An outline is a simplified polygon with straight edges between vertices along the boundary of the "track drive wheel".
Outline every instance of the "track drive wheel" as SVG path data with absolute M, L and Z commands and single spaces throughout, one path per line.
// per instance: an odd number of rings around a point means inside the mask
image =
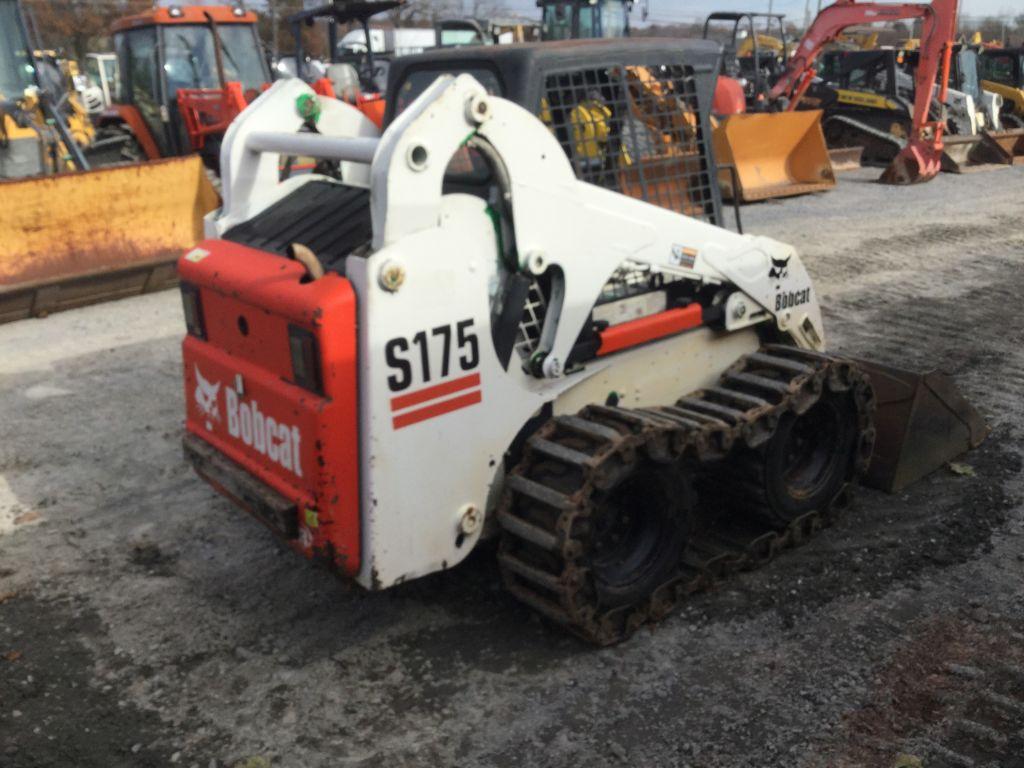
M 581 538 L 584 562 L 590 573 L 589 588 L 599 613 L 642 604 L 675 573 L 685 545 L 694 504 L 693 492 L 675 466 L 645 462 L 627 476 L 614 488 L 597 496 L 589 524 Z
M 624 640 L 645 623 L 661 619 L 671 611 L 675 601 L 674 583 L 688 538 L 696 497 L 680 462 L 656 462 L 646 453 L 641 435 L 630 435 L 614 449 L 598 440 L 591 441 L 570 432 L 556 419 L 542 429 L 526 459 L 506 481 L 508 489 L 499 517 L 503 530 L 498 559 L 507 589 L 520 600 L 589 642 L 607 646 Z
M 802 413 L 790 411 L 781 416 L 773 435 L 765 444 L 737 463 L 737 467 L 748 474 L 744 486 L 752 492 L 755 511 L 773 525 L 783 528 L 811 511 L 825 512 L 835 503 L 844 499 L 847 489 L 857 473 L 862 453 L 860 441 L 862 418 L 852 391 L 834 390 L 826 385 L 817 401 Z

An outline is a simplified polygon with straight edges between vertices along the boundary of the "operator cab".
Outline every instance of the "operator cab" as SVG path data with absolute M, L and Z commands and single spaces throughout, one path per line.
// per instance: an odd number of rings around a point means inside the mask
M 542 40 L 549 41 L 560 40 L 628 37 L 630 33 L 629 15 L 633 5 L 632 0 L 537 0 L 537 5 L 542 11 Z
M 715 12 L 706 17 L 702 37 L 720 43 L 723 47 L 723 74 L 740 82 L 749 105 L 753 106 L 756 99 L 766 94 L 785 70 L 788 63 L 789 54 L 783 14 L 740 12 Z
M 228 83 L 238 82 L 250 103 L 272 79 L 268 64 L 262 53 L 256 29 L 257 16 L 238 7 L 218 6 L 169 7 L 159 8 L 122 19 L 114 24 L 114 42 L 120 76 L 113 99 L 114 103 L 137 110 L 161 156 L 181 156 L 194 150 L 179 107 L 179 90 L 207 90 L 212 97 L 226 89 Z
M 1008 49 L 991 49 L 985 50 L 981 53 L 979 62 L 982 79 L 988 81 L 1017 88 L 1024 87 L 1024 48 Z
M 704 103 L 710 104 L 711 94 L 701 91 L 720 67 L 717 46 L 701 40 L 644 38 L 640 39 L 573 40 L 509 46 L 486 46 L 440 49 L 394 60 L 392 64 L 384 124 L 385 129 L 441 75 L 470 74 L 490 93 L 511 100 L 539 117 L 555 135 L 572 164 L 578 178 L 709 222 L 724 225 L 710 142 L 711 129 Z M 487 197 L 492 182 L 488 166 L 471 148 L 455 157 L 446 180 L 446 189 Z M 656 128 L 682 119 L 684 128 Z M 645 109 L 646 119 L 637 116 Z

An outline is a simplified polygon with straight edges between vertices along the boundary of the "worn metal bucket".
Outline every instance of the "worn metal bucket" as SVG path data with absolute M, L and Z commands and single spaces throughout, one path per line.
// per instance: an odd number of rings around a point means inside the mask
M 828 152 L 833 171 L 836 173 L 854 170 L 858 169 L 862 167 L 862 159 L 865 147 L 861 146 L 855 146 L 851 147 L 845 147 L 829 148 Z
M 1000 163 L 1010 165 L 1017 165 L 1024 164 L 1024 129 L 1014 129 L 999 131 L 982 131 L 982 144 L 987 155 L 991 158 L 988 162 Z
M 724 199 L 736 197 L 745 202 L 824 191 L 835 187 L 836 180 L 821 126 L 821 110 L 738 114 L 727 116 L 713 131 L 713 142 L 717 161 L 722 164 L 735 166 L 738 190 L 729 172 L 720 172 L 719 181 Z
M 984 159 L 979 155 L 979 151 L 982 147 L 982 135 L 960 136 L 952 136 L 948 135 L 943 137 L 943 150 L 941 164 L 942 172 L 962 173 L 972 166 L 986 163 L 992 161 Z
M 858 365 L 869 375 L 877 400 L 875 449 L 863 484 L 891 492 L 896 492 L 980 444 L 990 431 L 976 409 L 966 400 L 950 377 L 936 371 L 920 374 L 864 360 L 857 360 Z

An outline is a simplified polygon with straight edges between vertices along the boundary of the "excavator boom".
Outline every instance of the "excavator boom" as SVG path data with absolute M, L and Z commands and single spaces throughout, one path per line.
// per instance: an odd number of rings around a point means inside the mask
M 931 4 L 915 3 L 889 4 L 851 0 L 838 0 L 819 13 L 799 44 L 786 69 L 769 93 L 769 100 L 784 102 L 786 110 L 795 110 L 816 74 L 814 64 L 824 47 L 837 39 L 843 30 L 858 24 L 913 19 L 922 19 L 920 58 L 915 77 L 916 90 L 912 128 L 907 144 L 883 175 L 882 180 L 888 183 L 903 184 L 926 181 L 938 174 L 941 166 L 943 122 L 928 119 L 937 77 L 939 85 L 938 101 L 945 103 L 951 56 L 956 27 L 958 0 L 933 0 Z

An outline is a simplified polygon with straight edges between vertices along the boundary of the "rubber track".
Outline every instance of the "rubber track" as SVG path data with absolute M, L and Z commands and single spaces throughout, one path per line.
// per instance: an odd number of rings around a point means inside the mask
M 633 409 L 590 405 L 574 416 L 559 416 L 548 421 L 528 440 L 522 461 L 508 475 L 498 513 L 503 533 L 498 559 L 507 589 L 524 603 L 588 641 L 604 646 L 621 641 L 642 625 L 660 620 L 684 597 L 703 590 L 727 574 L 760 567 L 786 549 L 803 543 L 829 522 L 831 511 L 846 499 L 850 483 L 867 468 L 874 444 L 874 396 L 867 377 L 852 362 L 789 346 L 771 345 L 742 357 L 722 375 L 718 384 L 682 397 L 672 406 Z M 707 521 L 699 513 L 674 575 L 639 604 L 602 612 L 588 577 L 583 539 L 598 498 L 646 460 L 674 466 L 692 477 L 711 467 L 721 477 L 724 462 L 734 461 L 736 482 L 750 482 L 750 474 L 741 465 L 746 448 L 757 448 L 770 439 L 781 416 L 788 412 L 803 414 L 827 391 L 853 394 L 860 426 L 856 458 L 845 487 L 827 507 L 809 512 L 779 530 L 752 515 L 730 515 Z

